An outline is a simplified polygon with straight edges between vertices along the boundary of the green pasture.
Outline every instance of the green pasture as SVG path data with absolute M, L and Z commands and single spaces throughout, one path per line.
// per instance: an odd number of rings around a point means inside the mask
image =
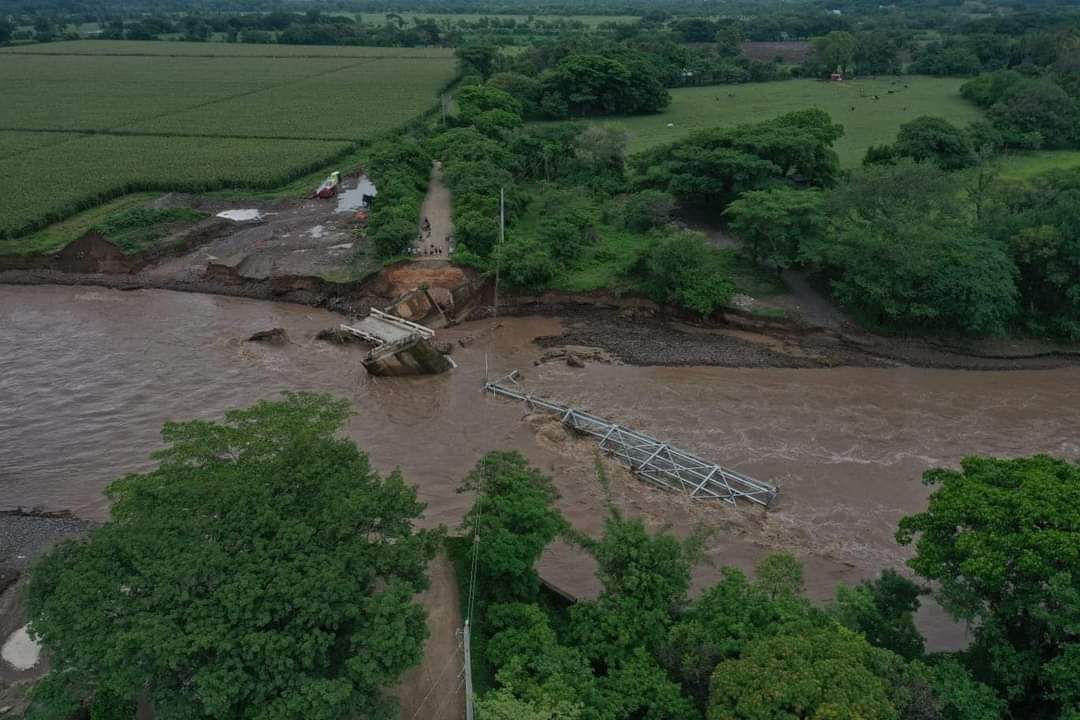
M 844 126 L 845 134 L 834 146 L 844 167 L 859 165 L 868 146 L 893 142 L 900 125 L 923 115 L 940 116 L 962 126 L 983 117 L 978 109 L 958 94 L 962 79 L 907 76 L 898 78 L 830 82 L 804 79 L 776 82 L 672 89 L 672 102 L 666 111 L 660 114 L 621 118 L 612 121 L 630 132 L 630 152 L 636 152 L 679 139 L 697 130 L 762 121 L 788 112 L 817 107 L 828 112 L 835 122 Z

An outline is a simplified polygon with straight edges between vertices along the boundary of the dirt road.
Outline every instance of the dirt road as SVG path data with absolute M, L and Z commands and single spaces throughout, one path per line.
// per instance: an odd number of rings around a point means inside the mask
M 405 673 L 395 693 L 400 700 L 402 720 L 425 718 L 429 720 L 460 720 L 464 714 L 464 698 L 462 673 L 463 657 L 458 632 L 462 625 L 457 585 L 451 561 L 441 553 L 429 566 L 430 588 L 416 598 L 427 609 L 429 637 L 425 644 L 423 660 L 419 666 Z
M 433 167 L 429 182 L 428 191 L 422 206 L 421 215 L 421 233 L 423 237 L 414 245 L 420 257 L 431 260 L 447 260 L 450 253 L 450 238 L 453 231 L 451 194 L 443 182 L 441 163 L 436 162 Z

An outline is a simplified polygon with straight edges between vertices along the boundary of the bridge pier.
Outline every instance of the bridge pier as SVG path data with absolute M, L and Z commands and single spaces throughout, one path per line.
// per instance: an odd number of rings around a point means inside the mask
M 439 352 L 425 339 L 419 338 L 395 350 L 376 357 L 365 358 L 362 362 L 369 374 L 382 377 L 439 374 L 447 371 L 455 367 L 449 357 Z
M 438 374 L 454 368 L 454 362 L 433 348 L 430 342 L 436 332 L 429 328 L 374 308 L 371 313 L 353 326 L 341 324 L 341 331 L 354 335 L 374 345 L 361 362 L 370 374 L 378 376 L 400 376 Z

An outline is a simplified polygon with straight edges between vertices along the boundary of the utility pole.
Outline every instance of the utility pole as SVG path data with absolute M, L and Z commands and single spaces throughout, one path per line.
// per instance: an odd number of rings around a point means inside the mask
M 503 244 L 505 233 L 505 196 L 504 189 L 500 187 L 500 224 L 498 244 L 496 255 L 496 270 L 494 292 L 494 304 L 493 317 L 497 320 L 498 304 L 498 294 L 500 270 L 501 261 L 500 252 Z
M 467 617 L 464 624 L 463 638 L 464 658 L 465 702 L 466 720 L 474 720 L 474 707 L 473 688 L 471 668 L 471 640 L 470 621 Z

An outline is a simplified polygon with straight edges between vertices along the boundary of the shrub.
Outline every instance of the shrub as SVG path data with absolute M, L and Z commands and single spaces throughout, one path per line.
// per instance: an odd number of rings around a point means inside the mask
M 707 316 L 729 301 L 735 290 L 734 286 L 723 270 L 718 255 L 698 233 L 681 232 L 662 238 L 652 245 L 645 255 L 639 271 L 643 276 L 643 284 L 650 296 L 657 302 L 674 304 L 702 315 Z
M 539 239 L 516 238 L 504 246 L 499 254 L 501 276 L 509 286 L 524 289 L 534 290 L 543 288 L 555 274 L 556 266 L 548 247 Z
M 644 190 L 627 196 L 624 201 L 622 222 L 627 229 L 640 232 L 646 231 L 666 224 L 669 220 L 675 205 L 675 199 L 671 194 L 656 190 Z

